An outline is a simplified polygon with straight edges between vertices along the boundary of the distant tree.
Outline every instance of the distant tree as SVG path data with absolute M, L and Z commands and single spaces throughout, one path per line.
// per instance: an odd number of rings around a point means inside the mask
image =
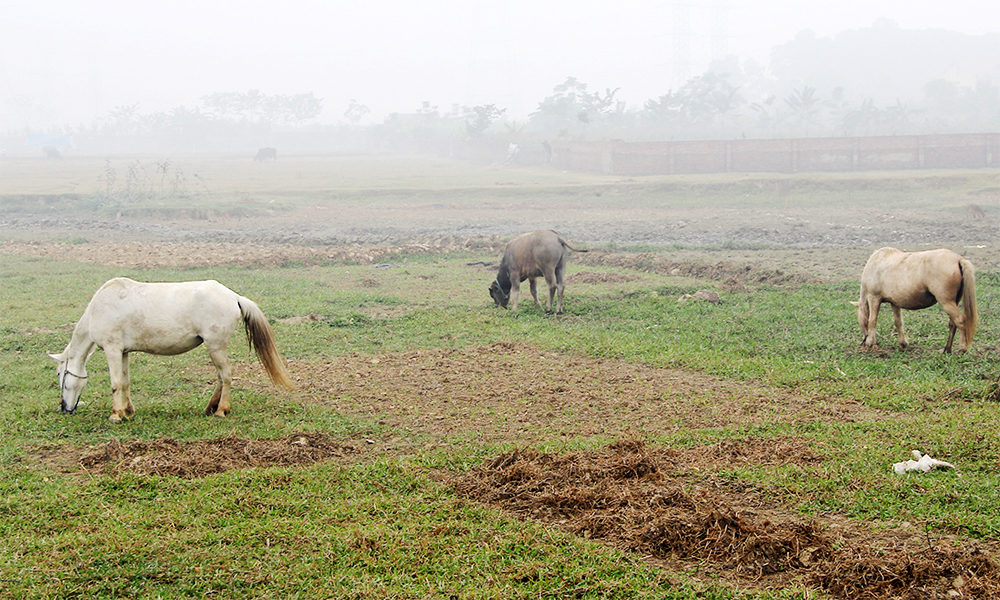
M 283 107 L 282 117 L 284 121 L 300 127 L 306 121 L 316 118 L 322 113 L 323 107 L 323 99 L 315 97 L 313 93 L 309 92 L 288 97 L 283 100 Z
M 298 126 L 304 122 L 318 116 L 322 111 L 322 99 L 316 98 L 312 92 L 292 96 L 282 95 L 267 96 L 254 89 L 244 92 L 231 92 L 217 93 L 201 97 L 202 104 L 216 119 L 260 125 L 290 124 Z
M 746 103 L 738 89 L 727 81 L 728 75 L 709 71 L 691 79 L 675 92 L 671 91 L 655 100 L 648 100 L 645 105 L 645 110 L 649 119 L 664 124 L 671 122 L 686 126 L 697 124 L 719 124 L 724 122 L 735 113 L 740 106 Z
M 785 98 L 785 102 L 799 126 L 803 127 L 808 131 L 809 127 L 816 124 L 819 113 L 819 106 L 821 102 L 821 98 L 816 95 L 816 88 L 805 86 L 800 90 L 793 90 L 792 94 Z
M 178 106 L 171 110 L 168 114 L 166 121 L 166 127 L 168 131 L 183 137 L 198 135 L 205 133 L 209 127 L 209 120 L 205 114 L 200 112 L 198 106 L 190 109 L 183 106 Z
M 750 103 L 749 108 L 757 116 L 757 121 L 756 125 L 759 130 L 767 134 L 774 134 L 784 120 L 786 116 L 775 104 L 777 100 L 777 96 L 771 95 L 766 98 L 758 102 Z
M 869 97 L 862 102 L 857 108 L 846 110 L 840 125 L 844 132 L 850 134 L 856 134 L 858 133 L 869 134 L 880 129 L 882 117 L 881 111 L 876 107 L 873 99 Z
M 553 88 L 553 94 L 540 102 L 537 109 L 529 115 L 529 122 L 542 129 L 561 129 L 567 131 L 575 127 L 606 122 L 615 116 L 624 112 L 625 104 L 614 100 L 619 88 L 613 89 L 607 88 L 603 94 L 597 92 L 591 93 L 587 91 L 587 84 L 574 77 L 568 77 L 565 81 Z
M 242 109 L 242 93 L 238 92 L 224 92 L 207 95 L 201 98 L 202 105 L 214 115 L 217 119 L 226 119 L 231 116 L 235 117 L 239 117 Z
M 913 126 L 913 119 L 920 111 L 911 107 L 909 103 L 897 99 L 896 104 L 883 110 L 883 116 L 882 120 L 886 129 L 885 133 L 890 133 L 894 135 L 901 135 L 909 133 L 909 129 Z
M 371 112 L 368 107 L 359 103 L 355 99 L 351 99 L 348 109 L 343 114 L 353 126 L 358 126 L 362 119 Z
M 138 110 L 139 102 L 131 105 L 123 105 L 114 107 L 109 113 L 106 120 L 107 127 L 112 133 L 120 135 L 134 134 L 139 132 L 140 123 Z
M 507 109 L 500 109 L 492 104 L 469 107 L 462 107 L 461 111 L 464 118 L 467 133 L 473 138 L 481 138 L 490 125 L 505 113 Z

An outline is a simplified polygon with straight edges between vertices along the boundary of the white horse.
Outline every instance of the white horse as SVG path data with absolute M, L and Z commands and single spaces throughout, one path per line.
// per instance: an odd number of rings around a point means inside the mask
M 969 260 L 947 249 L 941 249 L 917 252 L 906 252 L 886 247 L 875 251 L 867 262 L 862 275 L 859 301 L 851 303 L 858 307 L 857 317 L 864 336 L 862 346 L 872 347 L 876 346 L 877 321 L 880 305 L 884 302 L 891 303 L 900 350 L 909 345 L 903 329 L 901 309 L 918 310 L 940 303 L 949 317 L 949 334 L 944 353 L 951 352 L 956 331 L 960 332 L 959 352 L 963 352 L 972 344 L 978 321 L 975 269 Z M 963 306 L 961 310 L 958 305 L 959 301 Z
M 213 280 L 175 283 L 141 283 L 125 278 L 114 278 L 102 285 L 92 298 L 74 330 L 71 340 L 62 353 L 48 355 L 58 363 L 57 371 L 61 394 L 61 412 L 71 413 L 75 410 L 87 381 L 86 363 L 98 346 L 104 350 L 108 363 L 112 388 L 112 423 L 135 414 L 129 391 L 129 356 L 131 352 L 143 352 L 158 355 L 174 355 L 184 353 L 204 343 L 217 370 L 218 381 L 205 413 L 221 417 L 229 413 L 232 371 L 227 354 L 227 344 L 241 320 L 244 324 L 249 344 L 256 352 L 272 383 L 291 389 L 293 384 L 278 351 L 272 331 L 264 314 L 255 303 Z

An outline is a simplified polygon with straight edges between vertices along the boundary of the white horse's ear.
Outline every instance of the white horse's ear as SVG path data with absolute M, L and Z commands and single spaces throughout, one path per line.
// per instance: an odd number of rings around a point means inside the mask
M 858 301 L 850 301 L 850 304 L 854 305 L 856 307 L 860 306 L 860 302 Z
M 63 354 L 53 354 L 49 353 L 48 356 L 57 362 L 62 362 L 63 360 Z

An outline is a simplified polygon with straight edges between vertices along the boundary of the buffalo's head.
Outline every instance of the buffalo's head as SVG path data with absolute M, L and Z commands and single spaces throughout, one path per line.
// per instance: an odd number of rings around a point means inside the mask
M 505 308 L 507 308 L 509 297 L 509 293 L 505 293 L 502 289 L 498 281 L 495 280 L 490 286 L 489 289 L 490 296 L 495 300 L 495 307 L 498 306 Z

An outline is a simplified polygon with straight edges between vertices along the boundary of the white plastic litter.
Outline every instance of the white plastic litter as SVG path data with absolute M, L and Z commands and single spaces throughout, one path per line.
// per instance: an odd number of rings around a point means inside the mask
M 935 468 L 948 468 L 955 469 L 956 467 L 952 464 L 947 462 L 934 459 L 929 455 L 922 455 L 916 449 L 911 452 L 915 459 L 893 464 L 893 470 L 898 474 L 904 474 L 910 471 L 928 472 Z

